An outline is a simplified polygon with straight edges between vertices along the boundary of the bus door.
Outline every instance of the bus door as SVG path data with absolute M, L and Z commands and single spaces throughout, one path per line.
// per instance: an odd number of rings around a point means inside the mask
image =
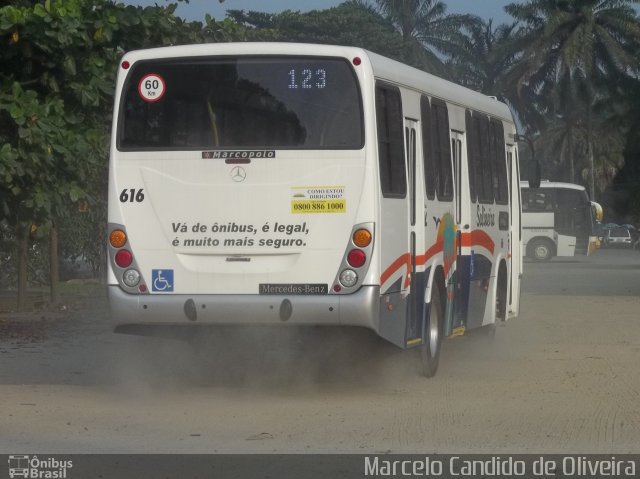
M 421 142 L 418 137 L 420 133 L 418 121 L 405 117 L 405 152 L 407 160 L 409 186 L 408 190 L 409 202 L 409 233 L 410 271 L 409 300 L 407 304 L 405 343 L 404 347 L 416 346 L 422 344 L 422 326 L 420 322 L 425 304 L 424 293 L 426 289 L 427 278 L 424 272 L 417 273 L 417 256 L 420 252 L 418 245 L 424 245 L 424 228 L 417 229 L 418 218 L 422 219 L 423 213 L 417 211 L 419 205 L 423 204 L 422 188 L 418 188 L 419 183 L 416 178 L 419 178 L 418 169 L 421 146 Z
M 463 229 L 467 229 L 462 224 L 462 163 L 463 145 L 464 136 L 462 132 L 451 131 L 451 153 L 453 165 L 454 197 L 454 219 L 456 227 L 456 270 L 447 287 L 454 299 L 449 305 L 447 312 L 448 316 L 446 332 L 445 334 L 448 335 L 455 330 L 465 325 L 467 313 L 467 301 L 469 293 L 469 284 L 466 263 L 465 265 L 461 257 L 462 249 L 462 239 Z
M 379 335 L 401 348 L 406 348 L 407 318 L 412 267 L 411 240 L 410 230 L 411 216 L 415 214 L 415 205 L 411 206 L 415 200 L 415 188 L 409 187 L 415 177 L 414 172 L 410 171 L 411 165 L 415 165 L 416 125 L 404 120 L 400 90 L 394 86 L 378 83 L 376 89 L 376 107 L 378 138 L 378 148 L 381 188 L 378 245 L 381 264 L 379 320 Z
M 391 258 L 398 253 L 397 246 L 404 244 L 405 252 L 396 259 L 391 266 L 396 272 L 390 272 L 397 278 L 383 296 L 380 331 L 382 337 L 403 348 L 420 345 L 421 341 L 421 330 L 419 320 L 424 299 L 418 292 L 425 290 L 424 279 L 416 280 L 416 184 L 416 171 L 418 140 L 418 124 L 415 120 L 404 118 L 404 156 L 408 180 L 405 198 L 396 200 L 386 208 L 383 200 L 383 226 L 382 230 L 383 242 L 390 241 L 395 252 L 385 260 L 385 250 L 382 255 L 385 266 Z M 390 217 L 391 208 L 395 208 L 395 213 Z M 397 207 L 401 205 L 405 205 L 401 210 Z M 385 248 L 387 253 L 390 248 Z
M 509 243 L 509 269 L 511 277 L 511 281 L 509 281 L 508 300 L 508 305 L 506 319 L 517 315 L 519 307 L 518 300 L 520 296 L 520 289 L 523 266 L 522 260 L 521 213 L 521 196 L 517 150 L 515 145 L 507 145 L 507 160 L 509 184 L 510 204 L 509 216 L 510 220 Z

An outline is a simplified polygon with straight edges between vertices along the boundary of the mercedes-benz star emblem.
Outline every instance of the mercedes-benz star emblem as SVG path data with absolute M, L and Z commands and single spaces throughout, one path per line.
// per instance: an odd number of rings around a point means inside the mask
M 230 175 L 233 181 L 236 182 L 241 182 L 245 180 L 246 176 L 246 172 L 243 167 L 237 166 L 231 170 Z

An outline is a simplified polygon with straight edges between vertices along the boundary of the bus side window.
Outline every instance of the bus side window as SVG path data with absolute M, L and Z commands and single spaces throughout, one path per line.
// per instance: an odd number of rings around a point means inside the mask
M 407 189 L 406 180 L 406 170 L 404 156 L 403 122 L 401 98 L 399 89 L 389 85 L 378 83 L 376 87 L 376 113 L 378 140 L 378 147 L 381 188 L 384 197 L 395 198 L 405 198 Z
M 489 138 L 490 136 L 489 121 L 485 114 L 476 114 L 473 119 L 478 122 L 479 140 L 479 144 L 480 148 L 478 157 L 480 160 L 481 167 L 476 171 L 480 175 L 476 179 L 476 187 L 480 182 L 482 185 L 478 195 L 480 203 L 493 203 L 494 199 L 492 166 L 492 159 L 490 155 L 490 143 Z
M 537 212 L 554 211 L 554 204 L 553 191 L 551 190 L 546 191 L 537 189 L 538 190 L 523 189 L 522 194 L 522 207 L 525 212 Z
M 453 181 L 450 142 L 450 134 L 447 108 L 446 103 L 438 99 L 432 99 L 431 103 L 432 135 L 433 154 L 436 168 L 436 191 L 439 200 L 450 201 L 453 199 Z
M 491 152 L 496 152 L 495 144 L 491 145 L 490 132 L 490 123 L 487 116 L 480 113 L 467 110 L 465 115 L 466 125 L 469 140 L 467 143 L 467 154 L 469 162 L 469 175 L 471 202 L 494 203 L 494 185 L 493 181 L 494 157 Z
M 493 171 L 493 176 L 494 196 L 497 204 L 508 204 L 508 183 L 506 159 L 504 136 L 504 129 L 501 121 L 491 120 L 491 133 L 490 140 L 493 144 L 492 151 L 492 160 L 494 164 Z
M 423 156 L 425 180 L 425 186 L 427 198 L 431 200 L 435 199 L 436 184 L 435 181 L 436 172 L 434 155 L 432 149 L 433 142 L 431 136 L 432 132 L 431 123 L 431 109 L 428 97 L 422 95 L 421 100 L 422 138 L 423 144 Z
M 476 183 L 476 170 L 479 166 L 477 156 L 478 149 L 477 140 L 476 124 L 473 122 L 473 118 L 470 110 L 466 110 L 465 115 L 465 128 L 467 132 L 467 151 L 469 179 L 469 183 L 470 197 L 472 202 L 476 202 L 477 198 Z
M 469 161 L 469 175 L 471 199 L 473 202 L 478 201 L 482 203 L 493 203 L 494 198 L 492 166 L 493 160 L 490 151 L 491 146 L 490 141 L 490 126 L 489 119 L 483 114 L 467 110 L 465 119 L 469 138 L 467 145 L 467 153 Z

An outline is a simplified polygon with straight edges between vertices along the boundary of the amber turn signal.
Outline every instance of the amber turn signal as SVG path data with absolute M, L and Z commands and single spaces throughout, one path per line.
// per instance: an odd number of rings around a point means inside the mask
M 367 247 L 371 243 L 372 237 L 371 233 L 365 229 L 357 229 L 353 235 L 353 243 L 357 246 L 361 248 Z
M 112 247 L 116 248 L 120 248 L 124 246 L 127 241 L 127 237 L 125 232 L 121 230 L 117 229 L 111 232 L 109 238 L 110 243 Z

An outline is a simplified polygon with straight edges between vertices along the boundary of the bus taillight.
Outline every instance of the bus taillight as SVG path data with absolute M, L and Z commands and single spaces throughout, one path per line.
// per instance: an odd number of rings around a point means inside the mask
M 134 287 L 138 285 L 140 281 L 140 274 L 137 270 L 133 269 L 129 269 L 123 273 L 123 281 L 126 285 L 130 287 Z
M 370 231 L 366 229 L 362 228 L 355 231 L 353 235 L 353 243 L 360 248 L 364 248 L 370 245 L 372 239 L 372 235 Z
M 341 272 L 340 277 L 340 282 L 343 286 L 348 287 L 352 287 L 356 285 L 358 281 L 358 276 L 356 272 L 350 269 L 346 269 Z
M 355 292 L 362 284 L 365 278 L 370 261 L 373 253 L 374 233 L 374 223 L 362 223 L 354 225 L 351 233 L 350 238 L 339 268 L 333 284 L 333 292 L 337 294 L 349 294 Z
M 348 254 L 347 261 L 351 267 L 355 268 L 359 268 L 363 266 L 366 262 L 366 255 L 363 250 L 356 249 L 352 249 Z
M 127 240 L 127 236 L 124 231 L 119 229 L 115 229 L 110 233 L 109 238 L 110 243 L 112 247 L 117 248 L 121 248 L 126 244 Z
M 133 261 L 133 256 L 131 252 L 127 250 L 121 250 L 116 253 L 115 258 L 115 264 L 121 268 L 125 268 L 131 265 Z
M 111 260 L 111 266 L 121 288 L 128 293 L 133 294 L 149 294 L 143 275 L 132 251 L 128 236 L 126 230 L 123 225 L 117 224 L 110 224 L 108 237 L 109 253 Z

